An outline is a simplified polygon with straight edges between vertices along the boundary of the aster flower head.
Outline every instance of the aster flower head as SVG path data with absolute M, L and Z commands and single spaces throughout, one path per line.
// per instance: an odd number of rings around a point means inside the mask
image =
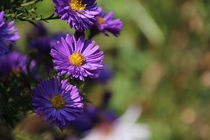
M 94 21 L 96 20 L 95 16 L 99 14 L 100 10 L 101 9 L 97 7 L 96 0 L 54 0 L 52 1 L 56 4 L 55 9 L 55 13 L 56 15 L 60 15 L 62 20 L 66 20 L 69 24 L 71 29 L 72 28 L 74 27 L 77 30 L 82 31 L 85 29 L 89 29 L 90 26 L 94 25 Z
M 83 112 L 83 107 L 82 98 L 79 93 L 77 87 L 69 84 L 67 80 L 60 81 L 58 78 L 56 79 L 45 80 L 40 83 L 36 89 L 34 89 L 32 99 L 32 104 L 35 111 L 37 113 L 44 117 L 45 119 L 49 120 L 51 124 L 55 123 L 58 127 L 62 128 L 69 125 L 69 123 L 77 118 L 79 114 Z
M 0 75 L 3 76 L 1 75 L 6 75 L 10 73 L 11 71 L 16 72 L 20 71 L 21 70 L 26 74 L 27 74 L 27 70 L 28 60 L 27 56 L 19 53 L 20 52 L 14 51 L 12 52 L 10 52 L 4 55 L 0 56 Z M 32 61 L 29 68 L 30 68 L 30 71 L 33 72 L 35 68 L 35 64 L 36 65 L 34 61 Z
M 119 19 L 113 19 L 114 12 L 111 12 L 106 15 L 106 12 L 101 12 L 97 17 L 96 15 L 97 20 L 96 23 L 96 27 L 99 31 L 103 33 L 107 36 L 109 36 L 108 33 L 109 32 L 113 34 L 113 35 L 117 37 L 118 35 L 119 37 L 120 32 L 122 29 L 123 24 L 121 20 Z M 100 8 L 101 10 L 101 7 Z
M 14 25 L 14 21 L 12 21 L 8 23 L 7 24 L 4 18 L 4 11 L 3 11 L 1 12 L 0 13 L 0 55 L 5 53 L 8 52 L 8 48 L 7 48 L 5 43 L 14 44 L 14 41 L 16 41 L 21 37 L 18 34 L 17 29 L 14 29 L 16 28 L 12 25 Z
M 83 36 L 79 37 L 77 41 L 74 36 L 69 36 L 71 35 L 67 34 L 65 39 L 61 37 L 61 41 L 58 41 L 56 46 L 52 49 L 50 54 L 53 58 L 53 62 L 56 68 L 56 70 L 61 71 L 57 74 L 59 74 L 59 76 L 66 74 L 70 75 L 70 78 L 74 78 L 72 77 L 78 78 L 83 81 L 84 81 L 84 77 L 86 77 L 95 78 L 103 67 L 103 61 L 104 55 L 103 51 L 100 51 L 99 46 L 100 45 L 93 46 L 95 45 L 95 41 L 86 40 L 85 41 Z

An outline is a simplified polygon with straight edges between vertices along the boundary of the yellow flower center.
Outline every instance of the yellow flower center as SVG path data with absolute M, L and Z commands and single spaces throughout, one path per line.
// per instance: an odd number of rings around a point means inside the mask
M 73 53 L 73 54 L 69 56 L 69 61 L 72 65 L 80 67 L 78 66 L 80 66 L 84 64 L 85 60 L 84 56 L 81 56 L 83 55 L 77 52 Z
M 86 8 L 86 4 L 82 4 L 82 0 L 70 0 L 69 5 L 70 6 L 72 10 L 77 11 L 75 12 L 82 10 Z
M 56 109 L 61 108 L 64 106 L 65 102 L 63 98 L 59 95 L 56 95 L 52 97 L 51 102 L 54 108 L 55 106 Z
M 98 21 L 98 25 L 105 24 L 105 22 L 104 18 L 98 16 L 96 17 Z

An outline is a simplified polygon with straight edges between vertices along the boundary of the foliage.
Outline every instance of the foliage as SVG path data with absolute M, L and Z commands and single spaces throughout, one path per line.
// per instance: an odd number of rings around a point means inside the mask
M 59 17 L 55 16 L 54 17 L 54 13 L 47 17 L 43 17 L 43 16 L 36 13 L 36 8 L 35 3 L 36 5 L 39 1 L 40 2 L 44 0 L 2 0 L 4 1 L 0 1 L 0 11 L 4 11 L 6 12 L 5 16 L 10 20 L 14 20 L 27 21 L 33 24 L 35 24 L 34 21 L 46 21 L 54 19 L 59 19 Z

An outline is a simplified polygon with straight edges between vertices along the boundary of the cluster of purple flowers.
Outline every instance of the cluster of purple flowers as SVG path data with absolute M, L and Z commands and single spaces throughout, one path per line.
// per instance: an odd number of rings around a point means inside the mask
M 122 22 L 118 19 L 113 19 L 113 16 L 114 12 L 111 12 L 106 15 L 106 13 L 102 11 L 102 7 L 97 6 L 96 0 L 53 0 L 55 4 L 55 13 L 56 15 L 60 15 L 62 20 L 66 20 L 69 24 L 71 29 L 72 27 L 76 28 L 74 29 L 81 32 L 86 29 L 95 28 L 99 31 L 103 33 L 107 36 L 108 36 L 107 32 L 109 32 L 116 36 L 118 36 L 122 28 Z
M 50 38 L 45 36 L 38 37 L 30 42 L 30 49 L 37 49 L 39 54 L 50 55 L 54 66 L 58 73 L 53 76 L 58 78 L 45 79 L 33 90 L 32 99 L 32 105 L 35 111 L 46 119 L 51 123 L 61 128 L 66 127 L 83 112 L 83 101 L 82 94 L 75 85 L 69 84 L 71 80 L 78 79 L 84 82 L 88 78 L 98 78 L 104 67 L 103 60 L 104 56 L 104 52 L 100 50 L 99 45 L 95 45 L 95 41 L 85 40 L 84 35 L 79 36 L 77 35 L 64 34 L 56 36 Z M 84 30 L 90 29 L 94 28 L 108 36 L 108 32 L 112 33 L 114 36 L 118 36 L 122 28 L 122 22 L 118 19 L 113 19 L 113 12 L 108 13 L 102 12 L 102 7 L 97 6 L 96 0 L 52 0 L 55 4 L 55 14 L 61 16 L 61 20 L 66 20 L 69 24 L 71 28 L 75 28 L 76 32 L 84 34 Z M 14 22 L 5 23 L 4 12 L 0 12 L 0 54 L 5 54 L 8 50 L 4 43 L 14 44 L 19 38 L 17 30 L 14 27 Z M 28 60 L 27 56 L 22 55 L 17 52 L 9 52 L 8 54 L 4 55 L 0 58 L 0 67 L 6 67 L 6 73 L 14 69 L 22 69 L 27 75 L 27 70 Z M 31 62 L 30 70 L 34 68 L 36 62 Z M 62 79 L 62 75 L 68 75 L 67 79 Z M 46 30 L 41 29 L 42 34 L 46 34 Z M 0 73 L 5 73 L 2 69 L 0 69 Z M 39 63 L 43 60 L 39 60 Z
M 84 36 L 71 35 L 67 34 L 67 35 L 56 42 L 54 42 L 52 47 L 50 53 L 53 59 L 53 63 L 58 73 L 57 77 L 68 74 L 71 79 L 77 78 L 84 82 L 86 77 L 97 78 L 100 74 L 103 69 L 103 64 L 104 52 L 99 50 L 99 45 L 94 46 L 96 41 L 86 40 L 85 41 Z M 36 111 L 37 112 L 45 116 L 45 118 L 49 119 L 51 123 L 56 123 L 56 125 L 60 127 L 64 127 L 68 125 L 72 120 L 75 120 L 77 115 L 82 112 L 83 103 L 82 102 L 82 98 L 79 93 L 77 87 L 68 84 L 68 80 L 63 81 L 59 81 L 59 79 L 53 79 L 49 80 L 45 80 L 41 82 L 37 89 L 35 89 L 33 96 L 32 103 Z M 53 0 L 55 4 L 55 14 L 60 15 L 62 20 L 66 20 L 69 24 L 71 29 L 74 27 L 77 32 L 82 32 L 86 29 L 94 28 L 108 36 L 108 32 L 112 33 L 113 35 L 118 36 L 122 28 L 122 22 L 118 19 L 113 19 L 113 11 L 106 15 L 106 13 L 102 12 L 102 8 L 98 7 L 95 0 Z
M 52 123 L 54 123 L 61 128 L 66 126 L 73 120 L 77 117 L 77 114 L 81 113 L 83 105 L 82 100 L 81 93 L 78 92 L 78 87 L 68 84 L 68 80 L 63 81 L 56 78 L 57 79 L 46 80 L 42 81 L 34 91 L 33 93 L 32 104 L 37 113 L 42 115 Z M 94 46 L 95 42 L 88 40 L 84 40 L 84 37 L 80 37 L 76 40 L 74 36 L 67 34 L 65 38 L 61 37 L 61 41 L 57 41 L 57 44 L 51 50 L 50 54 L 53 58 L 53 62 L 55 67 L 59 72 L 57 76 L 61 76 L 67 74 L 69 75 L 71 79 L 78 78 L 83 81 L 85 80 L 84 77 L 95 78 L 98 74 L 103 68 L 103 59 L 104 55 L 103 51 L 100 51 L 98 45 Z

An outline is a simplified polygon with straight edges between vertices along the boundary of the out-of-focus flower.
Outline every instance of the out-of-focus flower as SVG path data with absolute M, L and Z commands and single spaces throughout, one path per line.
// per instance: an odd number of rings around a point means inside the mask
M 52 60 L 50 55 L 50 51 L 52 47 L 54 47 L 57 41 L 60 40 L 61 37 L 65 36 L 65 34 L 60 33 L 50 36 L 42 36 L 32 39 L 30 45 L 30 49 L 35 50 L 36 54 L 35 60 L 37 64 L 37 65 L 42 66 L 38 68 L 43 68 L 48 74 L 52 72 L 53 68 L 53 65 Z M 40 75 L 42 75 L 41 73 Z
M 37 53 L 41 54 L 39 53 L 49 55 L 51 48 L 56 46 L 57 42 L 58 41 L 59 41 L 61 37 L 65 37 L 67 35 L 63 33 L 57 33 L 59 34 L 55 34 L 51 36 L 46 36 L 48 35 L 44 36 L 38 37 L 32 40 L 31 42 L 30 49 L 35 49 L 39 52 Z
M 30 45 L 30 49 L 38 49 L 41 47 L 37 47 L 35 46 L 40 44 L 36 42 L 38 42 L 45 39 L 42 38 L 48 38 L 47 35 L 48 35 L 48 31 L 46 27 L 45 27 L 43 23 L 39 22 L 35 25 L 37 26 L 32 26 L 30 30 L 29 29 L 29 33 L 28 31 L 26 36 L 28 45 L 29 47 Z
M 116 122 L 108 123 L 104 123 L 98 127 L 94 129 L 84 138 L 81 140 L 144 140 L 149 138 L 150 132 L 146 126 L 142 124 L 137 124 L 135 123 L 138 118 L 140 114 L 139 109 L 131 108 L 127 110 L 127 111 L 120 119 L 115 121 Z
M 53 35 L 52 34 L 50 44 L 52 48 L 56 46 L 57 42 L 58 40 L 59 42 L 62 37 L 65 38 L 66 34 L 64 33 L 58 33 Z
M 97 0 L 54 0 L 52 1 L 56 4 L 55 9 L 55 13 L 56 15 L 60 15 L 62 20 L 66 20 L 69 24 L 71 29 L 72 28 L 74 27 L 77 30 L 82 31 L 85 29 L 89 29 L 90 26 L 94 25 L 95 20 L 96 20 L 95 16 L 99 14 L 100 10 L 97 6 L 96 1 Z
M 95 41 L 86 40 L 85 41 L 83 36 L 79 37 L 77 41 L 74 36 L 69 36 L 71 35 L 67 34 L 65 39 L 61 37 L 61 41 L 58 41 L 56 47 L 53 48 L 50 53 L 53 58 L 53 62 L 56 67 L 57 70 L 62 72 L 57 73 L 60 75 L 69 74 L 71 78 L 76 77 L 74 78 L 78 78 L 83 81 L 84 81 L 84 77 L 86 77 L 95 78 L 103 67 L 103 61 L 104 55 L 103 51 L 100 51 L 99 46 L 97 44 L 94 48 L 95 42 Z
M 50 52 L 51 46 L 50 41 L 51 41 L 49 37 L 38 37 L 40 38 L 33 39 L 30 46 L 30 49 L 34 49 L 38 50 L 38 53 L 45 54 L 49 54 Z
M 102 71 L 100 71 L 99 76 L 96 80 L 102 83 L 107 83 L 111 80 L 113 76 L 113 72 L 111 68 L 105 65 L 104 66 L 104 67 Z
M 97 20 L 96 25 L 96 27 L 99 31 L 103 33 L 107 36 L 109 36 L 108 33 L 109 32 L 113 34 L 113 35 L 117 37 L 120 33 L 120 32 L 122 29 L 123 24 L 121 20 L 119 19 L 113 19 L 114 12 L 111 12 L 106 15 L 106 12 L 101 12 L 100 14 L 96 16 Z M 100 8 L 101 10 L 101 7 Z
M 27 73 L 27 68 L 28 60 L 27 56 L 19 53 L 20 52 L 14 51 L 12 52 L 10 52 L 4 55 L 0 56 L 0 74 L 1 76 L 9 74 L 11 72 L 20 72 L 21 69 L 26 75 Z M 32 73 L 34 71 L 35 65 L 36 65 L 34 61 L 31 61 L 31 63 L 29 69 Z
M 42 116 L 46 119 L 50 121 L 50 123 L 55 123 L 58 127 L 62 128 L 68 125 L 71 121 L 76 119 L 81 112 L 83 112 L 83 107 L 82 98 L 79 93 L 77 87 L 72 85 L 69 85 L 67 80 L 61 81 L 61 84 L 59 79 L 51 79 L 49 80 L 45 80 L 41 82 L 38 86 L 33 92 L 32 100 L 32 104 L 34 108 L 36 113 L 40 114 Z
M 8 48 L 7 48 L 5 43 L 14 44 L 14 41 L 16 41 L 21 37 L 18 35 L 17 28 L 16 30 L 14 26 L 13 26 L 15 22 L 13 21 L 12 21 L 8 23 L 7 24 L 4 18 L 4 11 L 3 11 L 1 12 L 0 13 L 0 55 L 5 53 L 8 52 Z
M 76 119 L 77 120 L 72 121 L 71 126 L 76 130 L 79 132 L 84 133 L 90 130 L 98 124 L 96 123 L 105 122 L 111 122 L 117 119 L 117 115 L 113 112 L 109 110 L 97 108 L 93 106 L 90 105 L 86 107 L 84 111 L 81 115 L 81 116 Z
M 51 57 L 49 53 L 50 53 L 51 45 L 51 41 L 50 37 L 44 36 L 43 36 L 31 40 L 30 47 L 31 50 L 33 50 L 33 56 L 36 63 L 39 67 L 37 67 L 37 71 L 38 75 L 37 74 L 36 79 L 39 79 L 45 77 L 45 75 L 49 75 L 53 70 L 53 65 Z
M 86 107 L 84 111 L 81 115 L 81 116 L 76 119 L 77 120 L 72 121 L 71 126 L 76 130 L 79 132 L 84 132 L 89 130 L 92 129 L 98 120 L 97 115 L 98 111 L 95 107 L 91 106 L 87 106 L 89 107 Z
M 48 33 L 48 31 L 44 24 L 41 22 L 39 22 L 35 25 L 37 26 L 32 26 L 31 31 L 30 29 L 28 33 L 27 34 L 27 38 L 28 36 L 30 40 L 34 38 L 41 37 L 42 36 L 46 36 Z

